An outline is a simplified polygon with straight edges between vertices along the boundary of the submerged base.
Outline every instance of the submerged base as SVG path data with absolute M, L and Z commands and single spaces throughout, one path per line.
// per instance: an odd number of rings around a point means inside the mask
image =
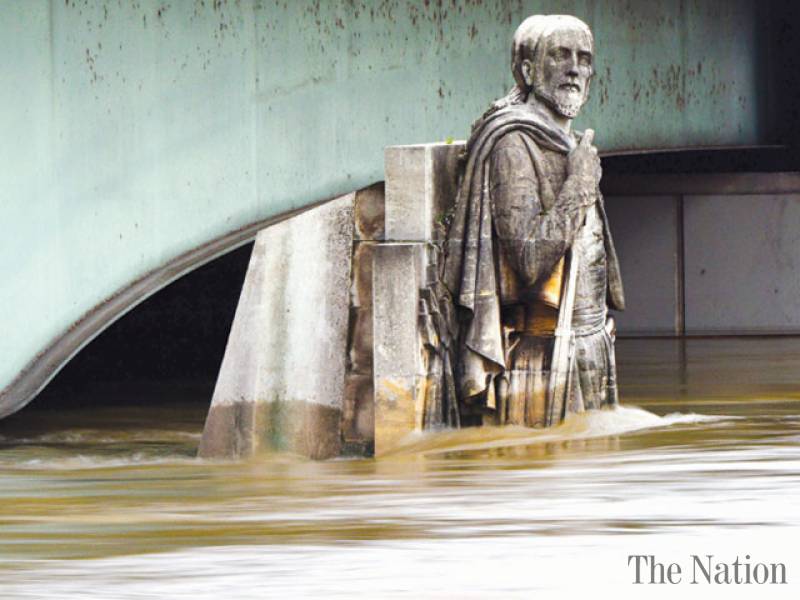
M 209 411 L 198 453 L 202 458 L 243 458 L 267 451 L 282 451 L 301 455 L 314 459 L 323 459 L 340 455 L 342 447 L 340 433 L 341 409 L 303 401 L 274 401 L 270 402 L 238 402 L 213 405 Z

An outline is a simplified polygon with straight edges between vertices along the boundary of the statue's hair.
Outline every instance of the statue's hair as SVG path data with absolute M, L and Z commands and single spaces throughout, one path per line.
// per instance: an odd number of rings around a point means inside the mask
M 534 63 L 535 72 L 540 71 L 544 57 L 542 53 L 541 42 L 554 31 L 560 29 L 570 29 L 584 31 L 593 42 L 592 32 L 586 23 L 576 17 L 567 15 L 534 15 L 524 20 L 517 29 L 513 37 L 511 56 L 511 69 L 518 89 L 526 96 L 531 91 L 526 83 L 522 69 L 523 62 L 526 58 Z
M 552 32 L 559 29 L 577 29 L 585 32 L 593 42 L 593 37 L 591 31 L 586 23 L 576 17 L 567 15 L 533 15 L 524 20 L 517 29 L 513 37 L 511 53 L 511 68 L 515 84 L 505 96 L 495 101 L 476 123 L 498 110 L 507 106 L 526 102 L 531 89 L 525 81 L 522 69 L 524 59 L 531 60 L 534 65 L 534 76 L 541 72 L 541 68 L 544 58 L 540 42 L 546 38 Z

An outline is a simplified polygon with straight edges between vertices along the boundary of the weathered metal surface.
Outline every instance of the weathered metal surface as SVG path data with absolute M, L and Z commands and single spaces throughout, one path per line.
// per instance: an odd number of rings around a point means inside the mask
M 603 189 L 608 196 L 633 196 L 650 195 L 654 196 L 680 194 L 689 195 L 739 195 L 756 194 L 767 195 L 800 193 L 800 172 L 777 172 L 773 173 L 727 173 L 693 174 L 643 175 L 624 175 L 604 178 Z
M 23 388 L 8 387 L 20 373 L 38 371 L 41 357 L 81 319 L 116 301 L 123 303 L 98 324 L 112 320 L 170 278 L 154 278 L 142 293 L 120 296 L 120 291 L 211 240 L 314 201 L 335 196 L 382 179 L 384 146 L 466 136 L 473 117 L 511 85 L 507 67 L 508 45 L 515 24 L 533 12 L 573 13 L 590 23 L 598 40 L 598 76 L 582 123 L 597 125 L 604 133 L 596 142 L 603 149 L 701 144 L 757 143 L 761 140 L 754 3 L 743 0 L 688 0 L 678 3 L 570 1 L 488 2 L 298 2 L 201 0 L 180 2 L 106 0 L 14 0 L 4 3 L 0 19 L 0 45 L 6 66 L 0 94 L 0 195 L 0 304 L 0 392 L 3 406 L 22 406 L 48 377 Z M 67 351 L 44 370 L 51 375 L 71 354 Z M 73 351 L 90 338 L 76 336 Z

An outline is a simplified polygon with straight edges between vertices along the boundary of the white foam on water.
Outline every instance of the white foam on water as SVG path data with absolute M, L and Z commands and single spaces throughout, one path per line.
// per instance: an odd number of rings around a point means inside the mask
M 590 411 L 571 415 L 561 424 L 553 428 L 537 429 L 516 426 L 469 428 L 458 430 L 442 430 L 410 434 L 386 455 L 393 456 L 488 449 L 549 443 L 620 435 L 650 429 L 682 425 L 706 424 L 734 419 L 738 417 L 684 413 L 676 413 L 660 416 L 638 407 L 621 405 L 610 409 Z
M 62 431 L 52 432 L 26 437 L 20 437 L 0 435 L 0 442 L 23 444 L 77 444 L 81 443 L 92 444 L 108 444 L 138 442 L 166 442 L 199 441 L 202 436 L 201 432 L 153 429 L 128 430 L 117 432 L 109 432 L 104 430 L 86 429 L 72 429 Z
M 112 457 L 88 454 L 78 454 L 49 458 L 41 458 L 26 460 L 13 459 L 0 461 L 0 465 L 9 471 L 18 470 L 22 471 L 105 469 L 128 467 L 163 466 L 181 464 L 193 464 L 197 462 L 194 457 L 183 455 L 170 454 L 158 456 L 153 453 L 132 452 L 127 454 L 118 454 Z
M 457 430 L 439 430 L 411 434 L 385 456 L 429 455 L 448 452 L 492 449 L 614 436 L 643 430 L 681 425 L 705 424 L 733 419 L 738 417 L 705 415 L 693 413 L 673 413 L 661 416 L 635 406 L 618 406 L 613 408 L 570 415 L 564 423 L 552 428 L 536 429 L 516 426 L 494 427 L 474 427 Z M 16 470 L 37 470 L 42 469 L 65 470 L 100 469 L 175 464 L 214 463 L 219 461 L 204 461 L 170 449 L 171 445 L 199 441 L 200 433 L 181 431 L 144 429 L 139 431 L 103 432 L 92 430 L 70 430 L 42 434 L 27 438 L 9 439 L 0 437 L 0 441 L 34 446 L 51 444 L 67 446 L 57 449 L 58 455 L 26 460 L 24 455 L 14 454 L 0 457 L 0 463 Z M 120 450 L 112 453 L 93 452 L 86 447 L 96 445 L 100 448 L 115 444 L 131 445 L 131 451 Z M 161 449 L 134 450 L 135 445 L 145 443 L 164 445 Z M 70 453 L 69 444 L 81 445 Z M 271 459 L 279 460 L 281 455 L 273 455 Z

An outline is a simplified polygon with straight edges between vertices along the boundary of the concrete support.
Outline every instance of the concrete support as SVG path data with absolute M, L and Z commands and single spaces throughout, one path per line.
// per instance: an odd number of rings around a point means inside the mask
M 341 423 L 345 378 L 349 316 L 354 194 L 350 194 L 264 230 L 258 234 L 207 419 L 199 451 L 201 457 L 242 457 L 269 450 L 287 451 L 314 458 L 324 458 L 339 455 L 341 447 Z
M 373 271 L 374 311 L 373 330 L 374 344 L 375 436 L 375 455 L 380 456 L 411 432 L 421 430 L 424 394 L 423 383 L 425 375 L 418 335 L 420 267 L 425 245 L 418 243 L 391 243 L 378 246 L 375 251 Z

